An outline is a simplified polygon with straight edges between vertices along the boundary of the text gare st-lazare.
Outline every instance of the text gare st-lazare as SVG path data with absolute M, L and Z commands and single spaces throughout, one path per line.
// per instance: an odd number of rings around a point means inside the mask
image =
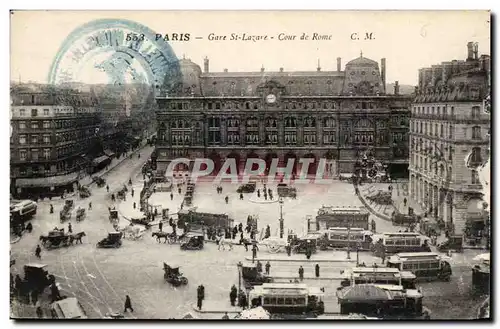
M 232 33 L 228 35 L 224 35 L 212 33 L 208 35 L 208 41 L 247 41 L 252 42 L 272 40 L 287 41 L 303 40 L 322 41 L 327 41 L 332 40 L 332 35 L 326 34 L 315 33 L 289 34 L 285 33 L 281 33 L 274 35 L 256 35 L 245 33 Z

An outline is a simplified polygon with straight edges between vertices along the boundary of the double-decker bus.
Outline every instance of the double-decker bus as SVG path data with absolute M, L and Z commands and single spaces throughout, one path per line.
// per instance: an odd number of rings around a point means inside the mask
M 451 279 L 452 271 L 451 266 L 447 258 L 437 253 L 429 252 L 417 252 L 413 253 L 400 253 L 389 257 L 387 264 L 388 267 L 397 268 L 402 271 L 411 271 L 418 279 L 427 280 L 438 280 L 448 281 Z
M 408 232 L 399 232 L 397 233 L 384 233 L 380 235 L 374 236 L 374 241 L 373 250 L 377 256 L 381 257 L 380 253 L 393 254 L 404 252 L 430 252 L 431 250 L 428 242 L 429 240 L 427 237 L 423 236 L 418 233 Z
M 319 315 L 324 313 L 324 293 L 322 289 L 315 287 L 309 287 L 305 284 L 295 283 L 265 283 L 259 286 L 255 286 L 249 293 L 249 297 L 252 307 L 262 306 L 267 311 L 272 314 L 302 314 L 307 313 Z
M 397 268 L 377 267 L 355 267 L 343 271 L 344 278 L 341 282 L 341 287 L 344 287 L 352 285 L 373 283 L 373 284 L 396 285 L 401 286 L 405 289 L 416 289 L 416 276 L 412 272 L 406 271 L 401 271 Z
M 362 228 L 332 227 L 325 231 L 321 231 L 321 237 L 318 243 L 322 250 L 330 248 L 345 248 L 348 246 L 352 248 L 357 248 L 360 250 L 370 250 L 373 241 L 372 236 L 373 233 Z
M 36 214 L 37 210 L 37 203 L 31 200 L 11 200 L 10 207 L 11 220 L 16 222 L 20 222 L 29 220 Z

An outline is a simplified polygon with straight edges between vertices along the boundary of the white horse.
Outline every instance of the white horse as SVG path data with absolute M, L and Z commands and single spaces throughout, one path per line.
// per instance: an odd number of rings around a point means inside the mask
M 227 239 L 223 236 L 218 236 L 216 240 L 216 241 L 218 245 L 218 250 L 220 250 L 221 246 L 225 251 L 225 246 L 229 246 L 229 250 L 232 251 L 233 249 L 234 242 L 228 239 Z

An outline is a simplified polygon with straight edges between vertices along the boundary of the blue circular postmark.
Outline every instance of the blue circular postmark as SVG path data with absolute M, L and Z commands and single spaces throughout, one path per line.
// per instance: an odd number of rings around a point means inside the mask
M 134 21 L 122 19 L 99 19 L 87 23 L 79 27 L 69 34 L 61 46 L 53 61 L 48 77 L 48 84 L 61 84 L 74 82 L 95 83 L 105 83 L 113 85 L 148 86 L 154 88 L 155 92 L 176 84 L 181 77 L 178 60 L 170 45 L 162 39 L 156 40 L 156 33 L 149 28 Z M 143 102 L 147 101 L 147 93 L 143 93 Z

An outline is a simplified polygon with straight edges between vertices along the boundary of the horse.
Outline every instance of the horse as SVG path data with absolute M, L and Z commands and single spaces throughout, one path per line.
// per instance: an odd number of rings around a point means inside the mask
M 79 233 L 71 235 L 70 236 L 70 244 L 73 244 L 74 240 L 75 242 L 79 242 L 80 244 L 84 243 L 82 241 L 82 237 L 87 235 L 84 233 L 86 232 L 79 232 Z
M 156 237 L 157 242 L 159 243 L 162 241 L 159 239 L 164 238 L 164 242 L 165 244 L 172 234 L 170 234 L 166 232 L 158 231 L 159 232 L 154 232 L 152 233 L 152 237 Z
M 225 247 L 226 245 L 229 246 L 229 250 L 232 251 L 233 247 L 233 243 L 234 244 L 231 240 L 227 239 L 226 240 L 224 236 L 218 236 L 216 239 L 216 241 L 218 245 L 218 249 L 219 251 L 222 245 L 223 250 L 225 250 Z

